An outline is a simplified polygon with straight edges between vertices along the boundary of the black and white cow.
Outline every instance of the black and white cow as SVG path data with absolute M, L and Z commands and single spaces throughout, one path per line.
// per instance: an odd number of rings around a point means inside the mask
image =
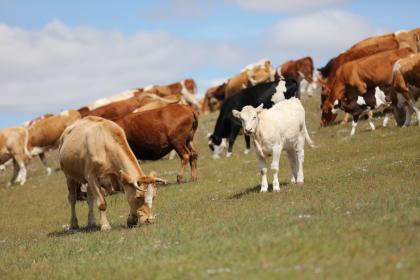
M 215 159 L 219 158 L 221 153 L 223 150 L 223 139 L 228 138 L 228 151 L 226 155 L 227 157 L 231 156 L 234 143 L 237 136 L 242 127 L 241 123 L 232 113 L 233 109 L 240 111 L 245 106 L 249 105 L 257 108 L 261 104 L 263 104 L 264 108 L 270 108 L 274 104 L 286 99 L 296 96 L 298 87 L 296 80 L 282 78 L 271 82 L 259 84 L 249 88 L 244 89 L 226 99 L 223 103 L 213 132 L 209 137 L 209 146 L 212 153 L 212 158 Z M 250 140 L 249 136 L 245 135 L 246 147 L 245 154 L 250 148 Z

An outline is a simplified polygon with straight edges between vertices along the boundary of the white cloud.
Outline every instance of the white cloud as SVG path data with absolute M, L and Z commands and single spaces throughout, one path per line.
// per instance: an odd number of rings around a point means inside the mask
M 264 34 L 264 41 L 265 51 L 269 53 L 276 53 L 281 54 L 282 60 L 300 57 L 300 56 L 311 55 L 319 60 L 324 61 L 337 55 L 341 52 L 349 48 L 357 42 L 370 36 L 385 33 L 385 30 L 373 26 L 365 19 L 359 16 L 347 12 L 336 10 L 329 10 L 297 17 L 289 18 L 277 23 Z
M 259 1 L 251 0 L 233 0 L 244 10 L 256 11 L 277 13 L 292 12 L 297 12 L 318 10 L 327 7 L 331 8 L 331 7 L 350 1 L 348 0 L 292 0 L 257 0 Z
M 29 112 L 39 114 L 70 108 L 76 108 L 101 97 L 111 95 L 129 89 L 154 83 L 163 84 L 193 76 L 201 69 L 208 67 L 229 67 L 243 64 L 244 51 L 240 48 L 220 42 L 194 42 L 180 39 L 167 32 L 161 31 L 151 32 L 139 31 L 131 35 L 125 35 L 115 30 L 103 31 L 87 27 L 71 28 L 55 19 L 41 30 L 31 31 L 0 24 L 0 109 L 11 111 Z

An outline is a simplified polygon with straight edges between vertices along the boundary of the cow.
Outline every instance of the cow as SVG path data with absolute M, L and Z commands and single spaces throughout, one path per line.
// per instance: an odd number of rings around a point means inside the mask
M 267 171 L 267 165 L 266 160 L 268 156 L 272 156 L 271 170 L 273 171 L 273 191 L 280 191 L 280 187 L 278 175 L 280 157 L 282 150 L 286 150 L 288 155 L 292 173 L 291 183 L 296 183 L 303 184 L 304 180 L 303 167 L 305 138 L 313 148 L 313 143 L 307 131 L 305 120 L 305 111 L 299 99 L 297 98 L 292 98 L 278 103 L 269 109 L 263 109 L 263 104 L 255 108 L 252 106 L 244 106 L 241 111 L 235 110 L 232 111 L 233 116 L 240 119 L 245 133 L 251 136 L 251 140 L 255 154 L 260 166 L 262 179 L 260 192 L 268 192 Z
M 109 193 L 116 191 L 121 191 L 125 192 L 130 209 L 130 213 L 127 220 L 127 226 L 131 227 L 138 224 L 151 223 L 154 219 L 152 205 L 156 192 L 156 179 L 153 173 L 146 177 L 129 147 L 123 130 L 113 122 L 99 117 L 89 116 L 76 122 L 65 130 L 60 140 L 59 151 L 59 159 L 61 168 L 65 175 L 69 192 L 68 199 L 71 209 L 69 229 L 74 230 L 79 228 L 75 207 L 77 194 L 82 184 L 87 184 L 87 202 L 89 207 L 88 218 L 88 227 L 96 227 L 93 209 L 95 201 L 100 213 L 100 227 L 102 231 L 112 229 L 106 217 L 107 204 L 102 189 Z
M 408 48 L 413 52 L 418 52 L 420 49 L 420 28 L 419 28 L 408 31 L 402 31 L 366 39 L 353 46 L 353 47 L 330 60 L 325 67 L 318 69 L 322 76 L 317 78 L 317 84 L 312 86 L 316 88 L 322 86 L 321 99 L 321 107 L 323 106 L 333 85 L 339 68 L 346 63 L 355 60 L 373 55 L 381 52 L 399 49 Z
M 204 114 L 208 114 L 209 112 L 213 112 L 219 110 L 220 110 L 222 103 L 225 98 L 225 91 L 227 83 L 228 82 L 223 82 L 222 84 L 214 86 L 207 90 L 203 99 L 203 101 L 201 107 L 201 112 Z
M 209 137 L 209 147 L 211 151 L 213 159 L 218 159 L 223 149 L 222 142 L 224 138 L 228 138 L 228 151 L 226 155 L 229 158 L 232 154 L 233 146 L 237 136 L 241 128 L 241 123 L 232 114 L 232 109 L 241 110 L 245 105 L 257 106 L 263 103 L 265 108 L 270 108 L 275 103 L 296 95 L 297 87 L 297 82 L 291 79 L 281 80 L 283 79 L 278 79 L 273 82 L 263 83 L 243 90 L 225 100 L 219 113 L 213 133 Z M 250 145 L 248 136 L 245 136 L 246 146 L 245 154 L 249 151 Z
M 193 144 L 193 138 L 198 126 L 198 116 L 196 111 L 189 106 L 177 104 L 171 104 L 161 108 L 127 115 L 122 118 L 114 121 L 122 127 L 126 134 L 128 142 L 137 159 L 142 160 L 156 160 L 163 157 L 174 149 L 181 159 L 181 166 L 177 175 L 177 182 L 181 183 L 183 179 L 184 169 L 189 162 L 191 169 L 191 180 L 195 181 L 197 178 L 197 160 L 198 156 Z
M 196 82 L 192 79 L 185 79 L 171 84 L 161 86 L 157 85 L 150 85 L 144 88 L 137 89 L 134 94 L 138 96 L 146 92 L 153 93 L 162 97 L 165 97 L 169 95 L 180 94 L 190 106 L 197 110 L 200 110 L 200 106 L 198 102 L 195 97 L 197 90 Z
M 312 74 L 313 76 L 314 66 L 313 62 L 312 57 L 308 56 L 295 60 L 291 60 L 287 61 L 278 67 L 276 71 L 276 75 L 280 75 L 284 77 L 290 78 L 298 81 L 299 87 L 298 93 L 298 97 L 303 96 L 306 92 L 310 97 L 315 93 L 310 85 L 313 81 Z
M 29 163 L 31 156 L 27 148 L 28 146 L 28 141 L 29 137 L 27 127 L 15 127 L 13 128 L 6 128 L 0 130 L 0 164 L 5 164 L 12 160 L 13 164 L 13 174 L 11 180 L 7 184 L 7 186 L 18 183 L 21 185 L 24 185 L 26 181 L 26 173 L 27 175 L 26 165 Z
M 143 94 L 134 96 L 127 99 L 111 103 L 95 109 L 89 112 L 88 115 L 101 117 L 110 120 L 114 121 L 121 118 L 146 105 L 152 102 L 158 101 L 161 102 L 166 102 L 167 104 L 174 103 L 178 103 L 180 100 L 180 96 L 171 95 L 168 99 L 160 97 L 155 94 L 145 93 Z
M 45 118 L 40 118 L 36 120 L 31 122 L 27 128 L 29 136 L 28 144 L 27 148 L 32 157 L 38 155 L 46 169 L 47 175 L 51 175 L 51 168 L 49 167 L 45 157 L 45 153 L 50 150 L 58 147 L 58 143 L 61 135 L 67 126 L 71 125 L 74 122 L 81 117 L 78 111 L 72 110 L 67 110 L 56 115 Z
M 181 95 L 173 94 L 173 95 L 169 95 L 164 98 L 158 96 L 154 97 L 153 98 L 150 102 L 134 110 L 133 113 L 146 111 L 149 110 L 160 108 L 166 106 L 170 104 L 182 104 L 187 105 Z
M 412 112 L 416 113 L 419 124 L 420 126 L 420 112 L 416 106 L 416 102 L 418 98 L 418 94 L 420 86 L 420 53 L 416 53 L 408 56 L 408 57 L 400 59 L 395 63 L 392 72 L 392 85 L 393 89 L 392 94 L 393 105 L 398 108 L 405 107 L 406 114 L 405 119 L 403 126 L 407 126 L 411 124 L 411 118 Z
M 274 72 L 271 61 L 266 59 L 264 59 L 254 64 L 251 64 L 246 67 L 237 75 L 228 80 L 225 90 L 225 99 L 229 97 L 243 89 L 265 82 L 272 81 L 274 80 Z
M 336 100 L 342 100 L 349 102 L 357 100 L 357 96 L 361 96 L 372 90 L 378 86 L 391 86 L 392 72 L 394 64 L 397 60 L 406 57 L 412 53 L 411 49 L 407 48 L 403 49 L 399 49 L 383 52 L 367 57 L 349 62 L 345 64 L 338 69 L 334 84 L 327 98 L 322 107 L 321 126 L 325 125 L 333 120 L 335 116 L 332 112 L 333 105 Z M 353 116 L 356 116 L 359 111 L 353 112 Z M 357 119 L 356 119 L 353 125 L 357 125 Z M 372 104 L 368 104 L 369 107 L 373 108 Z

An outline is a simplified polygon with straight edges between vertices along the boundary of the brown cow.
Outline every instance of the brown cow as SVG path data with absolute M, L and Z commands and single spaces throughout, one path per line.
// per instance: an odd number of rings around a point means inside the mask
M 225 91 L 227 83 L 225 82 L 220 85 L 215 86 L 208 89 L 203 99 L 201 110 L 202 113 L 207 114 L 210 112 L 218 111 L 220 108 L 223 101 L 225 97 Z
M 137 113 L 130 114 L 116 121 L 124 130 L 126 134 L 128 142 L 136 157 L 141 160 L 156 160 L 161 158 L 167 154 L 173 149 L 175 150 L 181 159 L 181 166 L 177 176 L 178 184 L 182 181 L 185 166 L 189 163 L 191 168 L 191 180 L 197 180 L 197 154 L 192 142 L 196 130 L 198 125 L 198 117 L 196 112 L 190 106 L 176 104 L 172 104 L 158 109 Z
M 28 144 L 28 132 L 26 127 L 17 127 L 13 128 L 0 129 L 0 164 L 4 164 L 10 160 L 12 160 L 14 169 L 12 177 L 10 181 L 7 185 L 9 186 L 12 184 L 20 183 L 20 185 L 25 184 L 27 171 L 25 166 L 29 163 L 31 156 L 27 148 Z
M 112 229 L 106 217 L 107 204 L 101 190 L 105 189 L 108 194 L 117 191 L 125 192 L 130 208 L 130 213 L 126 222 L 129 227 L 136 225 L 139 220 L 141 224 L 153 222 L 154 216 L 151 209 L 156 190 L 156 180 L 153 174 L 146 177 L 129 147 L 123 130 L 113 122 L 97 117 L 87 117 L 77 121 L 65 130 L 60 142 L 59 157 L 61 167 L 66 177 L 69 194 L 68 198 L 71 208 L 70 229 L 74 230 L 79 228 L 75 208 L 77 193 L 82 184 L 87 184 L 87 200 L 89 208 L 88 219 L 88 227 L 96 227 L 93 209 L 94 199 L 99 210 L 101 231 Z
M 298 96 L 299 97 L 306 93 L 311 97 L 314 93 L 309 90 L 309 86 L 313 81 L 312 77 L 314 69 L 313 61 L 311 57 L 307 56 L 297 60 L 291 60 L 287 61 L 278 67 L 276 73 L 277 75 L 281 75 L 295 80 L 299 83 L 299 87 Z
M 89 112 L 88 115 L 101 117 L 110 120 L 114 121 L 121 118 L 144 106 L 150 103 L 158 100 L 167 104 L 178 103 L 180 99 L 180 95 L 176 96 L 172 95 L 168 99 L 162 98 L 155 94 L 145 93 L 143 94 L 134 96 L 130 98 L 105 105 L 95 109 Z
M 358 96 L 362 96 L 368 92 L 374 91 L 376 86 L 390 86 L 392 79 L 392 72 L 394 64 L 397 60 L 406 57 L 412 53 L 412 50 L 405 48 L 403 49 L 393 50 L 379 53 L 371 56 L 349 62 L 345 64 L 338 69 L 332 89 L 323 105 L 322 112 L 321 125 L 325 125 L 334 119 L 335 117 L 332 113 L 332 109 L 336 100 L 340 100 L 349 101 L 356 100 Z M 357 126 L 357 117 L 359 116 L 354 115 L 355 118 L 353 126 Z
M 408 87 L 411 86 L 416 87 L 418 93 L 418 88 L 420 88 L 420 53 L 416 53 L 404 58 L 398 60 L 393 67 L 392 84 L 394 90 L 392 92 L 392 99 L 394 106 L 399 107 L 405 106 L 406 116 L 404 126 L 410 125 L 412 112 L 413 110 L 416 114 L 420 126 L 420 112 L 416 105 L 416 101 L 418 97 L 417 93 L 414 97 L 412 92 L 413 90 Z

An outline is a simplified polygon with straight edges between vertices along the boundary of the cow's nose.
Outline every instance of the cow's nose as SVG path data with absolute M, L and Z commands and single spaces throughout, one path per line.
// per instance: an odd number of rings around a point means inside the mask
M 245 133 L 246 133 L 250 134 L 252 131 L 252 129 L 245 129 Z

